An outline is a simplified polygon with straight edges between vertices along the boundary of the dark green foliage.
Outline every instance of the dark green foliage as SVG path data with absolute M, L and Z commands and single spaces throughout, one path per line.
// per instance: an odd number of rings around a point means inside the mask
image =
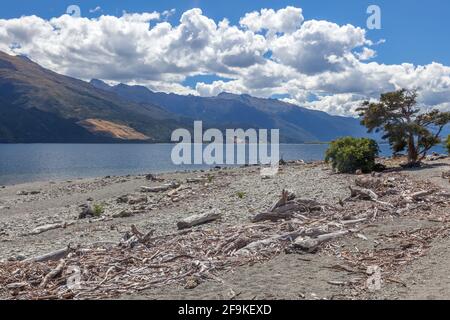
M 366 101 L 358 110 L 363 118 L 362 124 L 366 126 L 370 132 L 378 132 L 383 130 L 385 134 L 382 138 L 388 140 L 395 154 L 407 150 L 408 154 L 408 164 L 414 164 L 420 162 L 431 148 L 440 143 L 440 135 L 446 124 L 450 122 L 450 112 L 441 112 L 437 110 L 432 110 L 425 113 L 420 113 L 420 109 L 416 107 L 417 103 L 417 95 L 416 91 L 408 91 L 404 89 L 398 91 L 382 94 L 378 102 L 374 102 Z
M 361 170 L 366 173 L 373 171 L 376 165 L 375 159 L 380 151 L 377 144 L 373 139 L 361 138 L 345 137 L 332 142 L 326 153 L 325 161 L 332 164 L 333 168 L 342 173 L 354 173 L 358 170 Z

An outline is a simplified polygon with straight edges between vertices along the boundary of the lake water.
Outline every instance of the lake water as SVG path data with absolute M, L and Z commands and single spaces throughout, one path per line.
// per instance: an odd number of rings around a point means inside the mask
M 174 165 L 171 160 L 171 152 L 174 144 L 0 144 L 0 185 L 7 185 L 26 182 L 40 181 L 61 180 L 78 178 L 151 173 L 156 173 L 202 169 L 209 168 L 205 165 Z M 280 156 L 286 160 L 293 160 L 302 159 L 306 161 L 322 160 L 328 145 L 324 144 L 281 144 L 280 149 Z M 381 155 L 388 157 L 391 153 L 388 145 L 381 145 Z M 435 151 L 443 153 L 443 147 L 438 146 Z

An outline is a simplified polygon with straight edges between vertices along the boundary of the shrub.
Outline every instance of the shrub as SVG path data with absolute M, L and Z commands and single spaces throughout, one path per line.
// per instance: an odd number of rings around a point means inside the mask
M 342 173 L 355 173 L 358 169 L 365 173 L 373 171 L 375 167 L 375 159 L 379 152 L 378 144 L 373 139 L 362 138 L 344 137 L 332 142 L 326 152 L 325 160 L 327 163 L 331 163 L 333 168 Z
M 93 207 L 93 212 L 95 217 L 100 217 L 104 212 L 104 208 L 103 206 L 99 204 L 95 204 Z
M 238 192 L 237 191 L 237 196 L 241 199 L 243 199 L 245 197 L 246 193 L 244 192 L 240 192 L 242 191 Z

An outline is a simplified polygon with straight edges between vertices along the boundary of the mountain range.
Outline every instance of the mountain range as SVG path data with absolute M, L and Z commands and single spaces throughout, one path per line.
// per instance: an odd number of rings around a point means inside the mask
M 112 87 L 100 80 L 92 80 L 90 83 L 55 73 L 40 66 L 26 57 L 9 55 L 0 51 L 0 142 L 7 143 L 59 142 L 63 143 L 134 142 L 169 142 L 172 131 L 177 128 L 192 128 L 194 120 L 202 120 L 205 128 L 212 127 L 220 129 L 231 128 L 280 129 L 280 142 L 292 143 L 330 141 L 340 136 L 368 136 L 365 128 L 361 126 L 358 119 L 347 117 L 333 116 L 323 112 L 304 108 L 275 99 L 265 99 L 228 93 L 222 93 L 215 97 L 204 97 L 153 92 L 146 87 L 121 84 Z

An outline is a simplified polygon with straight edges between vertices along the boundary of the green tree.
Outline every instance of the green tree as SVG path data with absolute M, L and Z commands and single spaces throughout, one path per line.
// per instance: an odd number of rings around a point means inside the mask
M 369 132 L 374 132 L 384 131 L 383 140 L 387 138 L 395 154 L 407 150 L 408 160 L 408 165 L 412 166 L 418 164 L 432 147 L 440 143 L 440 135 L 445 125 L 450 122 L 450 112 L 441 112 L 437 110 L 421 113 L 419 108 L 417 108 L 417 92 L 403 89 L 393 92 L 382 94 L 378 102 L 365 101 L 357 110 L 362 117 L 362 124 L 366 126 Z
M 325 161 L 332 164 L 333 168 L 342 173 L 354 173 L 358 170 L 362 170 L 364 172 L 371 172 L 375 167 L 375 159 L 380 151 L 377 144 L 373 139 L 362 138 L 344 137 L 332 142 L 326 152 Z

